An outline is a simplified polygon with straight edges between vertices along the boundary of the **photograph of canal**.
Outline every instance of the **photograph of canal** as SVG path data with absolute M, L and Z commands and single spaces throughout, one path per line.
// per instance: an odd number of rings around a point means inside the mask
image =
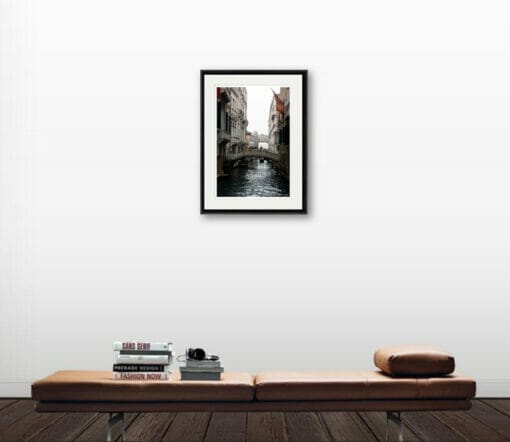
M 289 144 L 290 122 L 290 87 L 249 86 L 245 87 L 217 87 L 217 197 L 289 197 Z
M 200 207 L 201 213 L 306 213 L 307 177 L 306 169 L 307 149 L 306 143 L 307 123 L 307 70 L 202 70 L 200 87 L 201 104 Z

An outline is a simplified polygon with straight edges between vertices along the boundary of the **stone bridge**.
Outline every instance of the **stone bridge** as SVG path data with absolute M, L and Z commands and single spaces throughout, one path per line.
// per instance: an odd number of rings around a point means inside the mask
M 280 159 L 280 154 L 264 149 L 248 149 L 248 150 L 233 154 L 227 154 L 225 159 L 229 161 L 234 161 L 246 158 L 261 158 L 270 160 L 278 162 Z

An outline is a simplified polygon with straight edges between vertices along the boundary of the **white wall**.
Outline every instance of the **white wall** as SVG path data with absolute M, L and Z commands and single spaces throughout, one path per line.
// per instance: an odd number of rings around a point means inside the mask
M 455 353 L 460 371 L 477 377 L 480 395 L 510 396 L 510 329 L 509 318 L 510 260 L 510 7 L 507 2 L 325 2 L 311 7 L 309 3 L 258 1 L 248 6 L 235 1 L 198 2 L 70 1 L 17 1 L 0 2 L 0 257 L 1 333 L 0 396 L 29 395 L 29 382 L 59 368 L 109 369 L 113 359 L 111 341 L 122 338 L 171 339 L 180 352 L 186 345 L 201 345 L 222 355 L 226 369 L 254 372 L 269 368 L 372 368 L 372 350 L 387 343 L 427 342 Z M 309 144 L 309 216 L 199 216 L 199 70 L 203 68 L 306 68 L 310 70 Z

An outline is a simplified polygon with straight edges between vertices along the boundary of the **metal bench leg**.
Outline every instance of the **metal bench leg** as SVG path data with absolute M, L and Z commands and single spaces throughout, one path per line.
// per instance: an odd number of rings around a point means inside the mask
M 125 440 L 125 428 L 124 415 L 123 411 L 118 413 L 109 413 L 109 418 L 107 424 L 107 442 L 112 442 L 112 431 L 114 424 L 118 422 L 119 421 L 121 421 L 121 430 L 122 442 L 126 441 Z
M 403 424 L 401 419 L 400 412 L 386 412 L 386 442 L 390 442 L 390 438 L 389 425 L 390 421 L 397 425 L 398 431 L 398 440 L 399 442 L 403 442 L 404 441 L 403 434 Z

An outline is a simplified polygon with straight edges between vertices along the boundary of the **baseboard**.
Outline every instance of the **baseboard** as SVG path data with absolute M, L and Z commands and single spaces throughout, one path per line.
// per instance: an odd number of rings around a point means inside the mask
M 0 397 L 5 398 L 22 398 L 31 397 L 31 383 L 27 382 L 0 382 Z
M 510 379 L 502 379 L 498 380 L 477 380 L 477 397 L 489 398 L 494 397 L 492 398 L 510 397 Z M 24 398 L 31 396 L 31 382 L 0 382 L 0 398 L 17 398 L 15 397 Z
M 499 398 L 503 397 L 507 398 L 510 397 L 510 379 L 502 379 L 492 380 L 487 379 L 483 380 L 477 380 L 477 389 L 476 396 L 486 398 Z

